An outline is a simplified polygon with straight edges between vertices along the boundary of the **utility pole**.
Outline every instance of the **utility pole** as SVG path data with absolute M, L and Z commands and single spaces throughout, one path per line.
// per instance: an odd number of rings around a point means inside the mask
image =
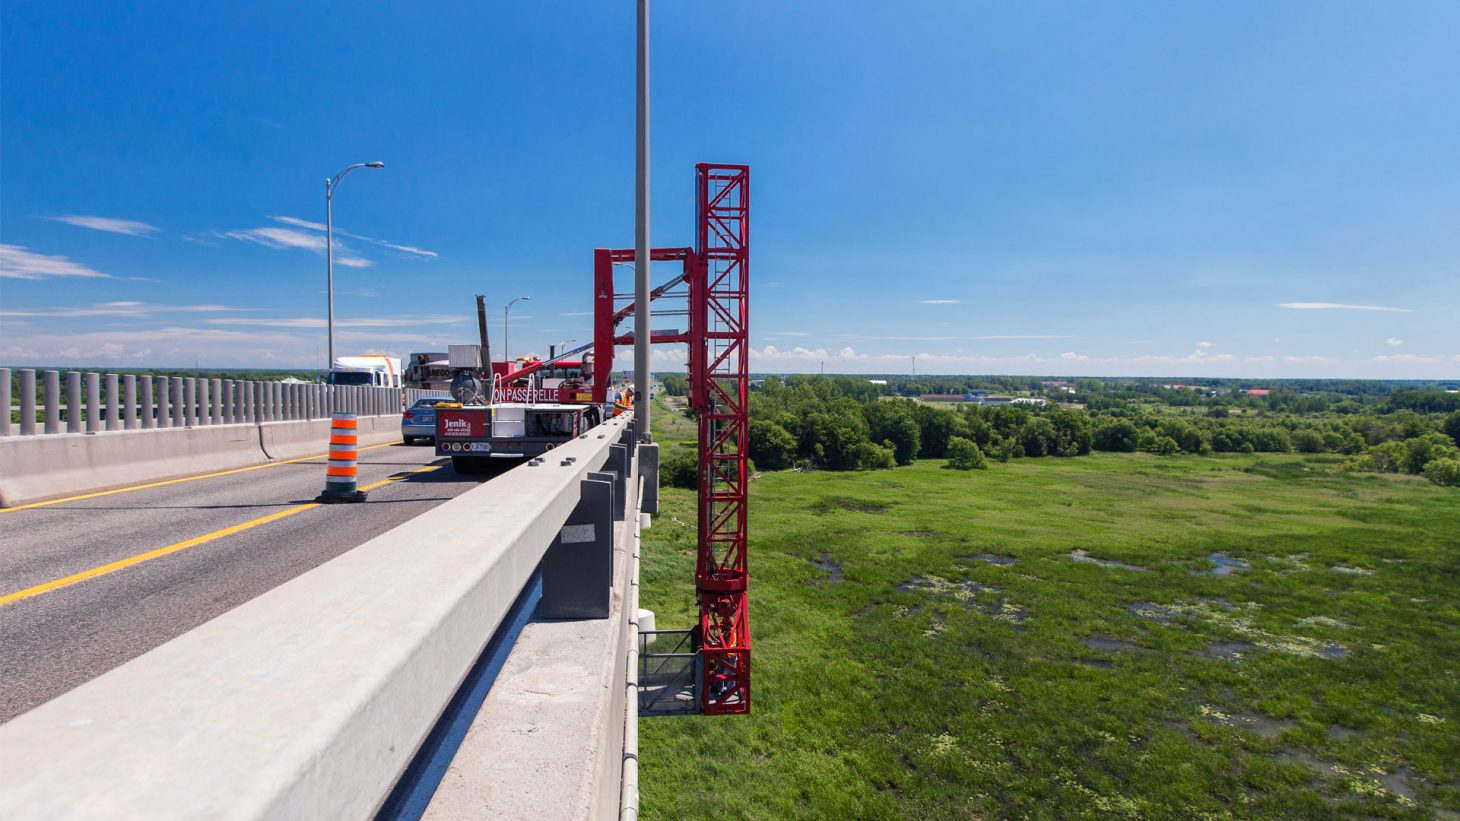
M 637 442 L 651 442 L 649 397 L 650 387 L 650 276 L 649 195 L 649 0 L 637 0 L 636 160 L 635 302 L 634 366 L 635 378 L 634 414 Z

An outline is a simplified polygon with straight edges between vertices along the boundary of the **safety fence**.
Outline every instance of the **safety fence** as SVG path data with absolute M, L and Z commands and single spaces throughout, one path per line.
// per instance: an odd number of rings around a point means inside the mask
M 75 433 L 145 429 L 187 428 L 231 424 L 253 424 L 328 418 L 332 410 L 373 416 L 395 413 L 432 391 L 366 386 L 341 386 L 311 383 L 43 370 L 0 368 L 0 406 L 10 410 L 0 416 L 0 436 Z

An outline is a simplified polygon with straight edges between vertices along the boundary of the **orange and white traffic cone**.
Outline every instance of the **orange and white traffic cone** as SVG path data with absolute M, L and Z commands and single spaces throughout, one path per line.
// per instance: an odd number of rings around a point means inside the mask
M 332 419 L 325 490 L 314 501 L 322 503 L 358 502 L 366 500 L 367 493 L 357 489 L 357 419 L 355 413 L 332 413 Z

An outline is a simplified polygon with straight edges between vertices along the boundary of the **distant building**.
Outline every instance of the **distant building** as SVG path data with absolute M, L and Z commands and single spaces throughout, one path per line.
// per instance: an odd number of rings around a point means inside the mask
M 867 382 L 875 385 L 884 386 L 888 384 L 888 380 L 874 379 L 868 379 Z
M 930 402 L 958 402 L 965 401 L 964 395 L 960 394 L 920 394 L 916 397 L 919 401 Z

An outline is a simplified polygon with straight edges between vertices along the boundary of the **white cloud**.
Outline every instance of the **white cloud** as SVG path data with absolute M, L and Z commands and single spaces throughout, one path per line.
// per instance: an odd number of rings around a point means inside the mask
M 39 309 L 0 310 L 0 317 L 47 317 L 64 318 L 110 316 L 136 317 L 170 313 L 197 313 L 246 311 L 251 309 L 215 304 L 189 305 L 157 305 L 134 301 L 112 301 L 85 306 Z
M 269 216 L 269 219 L 278 222 L 321 232 L 325 232 L 328 228 L 325 224 L 287 216 Z
M 361 327 L 381 328 L 396 327 L 413 327 L 427 325 L 450 324 L 458 324 L 464 321 L 461 317 L 449 315 L 427 316 L 370 317 L 362 318 L 335 319 L 334 324 L 336 328 Z M 279 328 L 325 328 L 328 322 L 324 317 L 294 317 L 292 318 L 219 318 L 206 320 L 211 325 L 272 327 Z
M 807 337 L 811 335 L 810 333 L 801 331 L 778 331 L 776 332 L 771 332 L 771 334 L 779 336 L 798 337 Z
M 1279 304 L 1278 307 L 1296 310 L 1345 310 L 1391 312 L 1413 312 L 1412 309 L 1382 306 L 1362 305 L 1320 302 L 1292 302 Z
M 108 274 L 102 273 L 82 264 L 71 261 L 63 256 L 52 256 L 35 253 L 22 246 L 4 244 L 0 244 L 0 279 L 40 280 L 55 277 L 100 278 L 113 278 Z
M 566 317 L 580 317 L 593 316 L 593 312 L 589 311 L 578 311 L 576 312 L 564 312 L 559 314 L 559 316 Z
M 337 236 L 343 236 L 361 240 L 394 250 L 429 258 L 435 258 L 440 255 L 435 252 L 408 245 L 403 245 L 345 231 L 336 227 L 332 232 Z M 282 223 L 321 232 L 328 231 L 328 226 L 319 223 L 288 216 L 269 216 L 269 219 Z
M 45 218 L 79 227 L 106 232 L 122 234 L 132 236 L 143 236 L 159 231 L 156 227 L 146 223 L 138 221 L 95 216 L 77 215 L 65 215 Z
M 1213 343 L 1206 341 L 1199 341 L 1196 346 L 1199 348 L 1205 349 L 1214 347 Z
M 1386 339 L 1386 344 L 1392 347 L 1400 346 L 1404 344 L 1404 340 L 1396 338 L 1391 337 L 1391 338 Z
M 1382 355 L 1373 357 L 1373 362 L 1384 363 L 1408 363 L 1431 364 L 1441 363 L 1446 361 L 1444 356 L 1404 354 L 1394 354 L 1392 355 Z
M 943 305 L 960 304 L 962 300 L 956 299 L 924 299 L 921 303 L 931 305 Z
M 836 334 L 832 338 L 862 341 L 870 340 L 877 341 L 988 341 L 1011 340 L 1052 340 L 1069 339 L 1073 337 L 1062 335 L 1028 334 L 1004 335 L 960 336 L 949 335 L 927 336 L 898 336 L 855 334 Z
M 274 249 L 302 249 L 324 254 L 326 247 L 326 237 L 285 228 L 267 227 L 259 228 L 224 232 L 219 235 L 228 238 L 252 242 Z M 354 254 L 337 241 L 334 262 L 345 267 L 361 268 L 370 267 L 373 263 Z

